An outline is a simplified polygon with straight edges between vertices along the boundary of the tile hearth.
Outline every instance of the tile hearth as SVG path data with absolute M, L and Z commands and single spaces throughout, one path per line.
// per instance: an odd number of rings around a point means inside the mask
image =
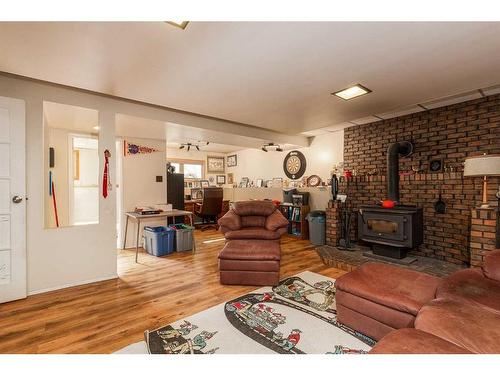
M 447 276 L 456 271 L 467 267 L 464 265 L 459 265 L 440 260 L 433 258 L 410 255 L 417 260 L 409 264 L 404 264 L 398 260 L 382 259 L 364 256 L 364 253 L 369 252 L 369 248 L 364 246 L 354 245 L 353 249 L 349 251 L 340 249 L 336 247 L 325 245 L 316 248 L 317 253 L 325 264 L 343 270 L 350 271 L 367 262 L 378 262 L 390 264 L 422 272 L 441 277 Z

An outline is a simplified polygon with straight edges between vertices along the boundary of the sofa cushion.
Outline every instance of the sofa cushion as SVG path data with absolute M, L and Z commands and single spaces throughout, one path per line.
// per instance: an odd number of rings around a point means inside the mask
M 500 282 L 492 280 L 483 276 L 483 272 L 478 269 L 465 269 L 456 272 L 445 278 L 439 286 L 436 293 L 436 297 L 440 298 L 459 299 L 466 301 L 472 301 L 496 310 L 500 312 Z
M 226 259 L 219 259 L 219 269 L 226 271 L 249 271 L 272 272 L 279 272 L 280 268 L 280 262 L 277 260 L 248 260 Z
M 495 250 L 485 257 L 483 269 L 484 275 L 488 278 L 500 282 L 500 250 Z
M 225 233 L 226 240 L 242 240 L 246 239 L 251 240 L 251 239 L 264 240 L 279 240 L 281 236 L 280 232 L 274 231 L 270 231 L 265 229 L 261 227 L 247 227 L 239 230 L 231 231 Z
M 276 210 L 270 215 L 266 218 L 265 223 L 265 227 L 266 229 L 271 231 L 275 231 L 282 228 L 287 228 L 289 224 L 289 221 L 283 216 L 279 210 Z
M 468 350 L 474 353 L 500 353 L 500 313 L 488 308 L 473 302 L 466 303 L 462 300 L 446 299 L 440 298 L 432 301 L 424 306 L 419 313 L 415 322 L 415 328 L 429 333 L 451 342 Z
M 241 219 L 241 226 L 242 228 L 249 227 L 260 227 L 264 228 L 266 222 L 266 217 L 264 216 L 242 216 Z M 269 229 L 267 228 L 265 228 L 265 229 Z
M 429 333 L 415 329 L 409 328 L 406 328 L 393 331 L 380 340 L 372 349 L 368 354 L 470 354 L 471 352 L 463 348 Z
M 226 233 L 228 231 L 237 230 L 241 229 L 241 220 L 240 216 L 236 215 L 233 210 L 229 210 L 223 217 L 218 220 L 218 224 L 221 228 L 222 233 Z
M 336 294 L 336 300 L 337 306 L 342 305 L 353 311 L 366 315 L 383 324 L 394 329 L 409 327 L 413 327 L 414 325 L 415 315 L 405 312 L 400 311 L 352 294 L 341 290 L 342 289 L 337 289 Z M 372 337 L 376 339 L 380 337 Z
M 426 303 L 434 298 L 437 286 L 442 279 L 429 275 L 400 267 L 379 263 L 365 263 L 356 269 L 342 276 L 335 281 L 336 288 L 379 304 L 416 316 L 421 307 Z
M 272 214 L 276 210 L 276 206 L 271 201 L 255 200 L 253 201 L 242 201 L 233 203 L 233 209 L 236 214 L 240 216 L 268 216 Z
M 280 244 L 274 241 L 258 240 L 233 240 L 225 244 L 219 255 L 219 259 L 242 260 L 255 260 L 278 261 L 280 260 Z

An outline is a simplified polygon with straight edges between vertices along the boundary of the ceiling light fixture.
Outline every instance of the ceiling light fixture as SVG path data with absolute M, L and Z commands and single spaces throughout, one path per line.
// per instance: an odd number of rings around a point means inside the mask
M 359 84 L 355 85 L 347 88 L 336 92 L 333 92 L 332 94 L 345 100 L 349 100 L 369 93 L 373 91 Z
M 261 148 L 262 151 L 267 152 L 268 152 L 270 148 L 271 150 L 273 149 L 278 152 L 282 152 L 283 150 L 283 148 L 279 145 L 271 142 L 267 144 L 264 144 Z
M 182 143 L 179 148 L 180 149 L 188 148 L 187 149 L 189 152 L 191 147 L 194 147 L 198 150 L 196 151 L 200 151 L 200 147 L 203 146 L 209 145 L 209 142 L 201 141 L 196 141 L 197 144 L 189 142 L 187 143 Z
M 184 30 L 187 26 L 189 22 L 190 21 L 164 21 L 167 23 L 176 27 L 180 28 Z

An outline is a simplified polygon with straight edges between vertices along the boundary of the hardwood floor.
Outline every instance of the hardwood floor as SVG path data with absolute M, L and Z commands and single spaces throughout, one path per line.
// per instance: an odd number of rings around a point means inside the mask
M 134 250 L 118 250 L 118 279 L 95 283 L 32 296 L 26 299 L 0 305 L 0 353 L 110 353 L 134 342 L 142 340 L 144 331 L 162 326 L 253 290 L 256 286 L 223 286 L 218 283 L 217 255 L 224 243 L 221 234 L 212 229 L 204 232 L 196 231 L 197 253 L 178 253 L 160 259 L 143 253 L 139 254 L 139 264 L 134 263 Z M 325 266 L 309 242 L 285 236 L 282 241 L 281 278 L 307 270 L 335 278 L 346 272 Z

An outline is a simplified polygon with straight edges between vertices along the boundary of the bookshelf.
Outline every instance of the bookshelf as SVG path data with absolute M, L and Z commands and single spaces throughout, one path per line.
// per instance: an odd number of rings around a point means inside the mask
M 283 215 L 283 216 L 289 220 L 288 233 L 297 237 L 301 239 L 309 239 L 308 227 L 308 223 L 306 219 L 307 214 L 310 212 L 310 207 L 304 205 L 300 206 L 294 205 L 285 205 L 281 204 L 280 207 L 280 211 Z

